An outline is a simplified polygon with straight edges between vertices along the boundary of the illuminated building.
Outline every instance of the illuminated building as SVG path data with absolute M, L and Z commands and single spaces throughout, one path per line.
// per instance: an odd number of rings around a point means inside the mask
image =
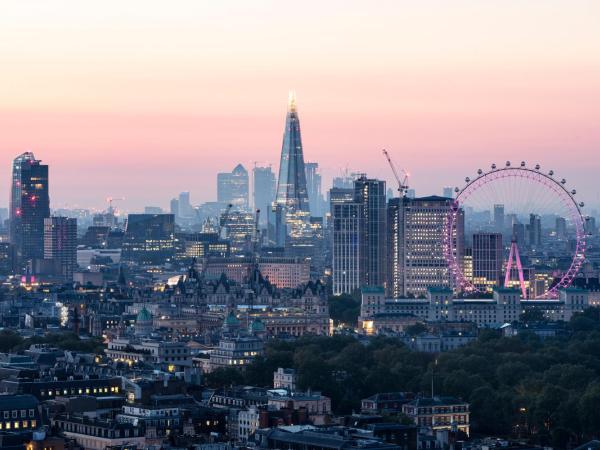
M 256 226 L 255 215 L 251 213 L 239 211 L 230 211 L 228 214 L 224 213 L 220 219 L 220 225 L 225 228 L 227 237 L 230 244 L 230 250 L 233 255 L 242 255 L 253 252 L 253 244 L 256 234 Z
M 142 362 L 153 365 L 160 370 L 171 372 L 179 372 L 187 368 L 192 366 L 192 361 L 190 351 L 185 342 L 173 341 L 161 341 L 149 339 L 135 339 L 117 338 L 109 341 L 108 347 L 105 351 L 106 356 L 117 362 L 124 362 L 131 365 L 135 363 Z
M 0 432 L 5 431 L 19 432 L 36 430 L 42 425 L 38 408 L 39 402 L 34 395 L 24 394 L 26 395 L 0 395 Z
M 452 206 L 452 200 L 444 197 L 432 196 L 412 199 L 407 197 L 390 199 L 388 214 L 389 266 L 387 293 L 394 298 L 402 297 L 410 294 L 416 296 L 425 295 L 430 286 L 451 287 L 451 279 L 447 259 L 445 238 L 449 212 Z M 464 250 L 464 216 L 459 214 L 456 228 L 453 232 L 453 241 L 451 244 L 459 261 L 462 261 Z
M 247 170 L 239 163 L 230 173 L 219 173 L 217 176 L 217 196 L 218 202 L 226 204 L 231 204 L 238 209 L 248 209 L 249 205 L 249 180 Z
M 472 248 L 466 247 L 464 251 L 463 262 L 463 273 L 465 280 L 472 283 L 473 279 L 473 253 Z
M 20 268 L 30 259 L 43 258 L 44 250 L 44 219 L 50 216 L 48 166 L 41 164 L 30 151 L 20 155 L 13 161 L 10 205 L 9 228 L 10 242 L 14 246 L 16 262 Z
M 275 201 L 271 208 L 269 222 L 272 237 L 271 241 L 277 246 L 296 247 L 295 256 L 304 250 L 307 254 L 312 251 L 311 245 L 312 235 L 310 224 L 310 212 L 306 178 L 306 173 L 299 120 L 294 93 L 290 93 L 282 146 L 276 195 Z
M 494 287 L 501 286 L 501 281 L 503 261 L 503 254 L 504 250 L 502 242 L 502 233 L 475 233 L 473 236 L 472 259 L 472 276 L 473 284 L 478 290 L 487 291 L 492 291 Z
M 113 378 L 74 379 L 64 380 L 58 380 L 41 378 L 35 379 L 5 379 L 0 382 L 0 391 L 5 393 L 18 394 L 30 394 L 35 397 L 40 401 L 52 399 L 59 397 L 66 397 L 80 395 L 89 395 L 97 397 L 104 397 L 113 396 L 121 392 L 121 378 L 117 377 Z
M 463 432 L 468 436 L 470 432 L 470 412 L 468 403 L 452 397 L 435 397 L 431 398 L 419 398 L 406 403 L 402 407 L 402 411 L 404 415 L 412 419 L 417 426 L 434 430 L 445 430 L 449 431 L 458 430 Z
M 64 217 L 49 217 L 44 220 L 44 259 L 59 261 L 62 270 L 62 274 L 67 281 L 72 280 L 74 271 L 77 266 L 77 219 Z
M 226 336 L 220 340 L 217 348 L 210 354 L 209 371 L 213 371 L 219 368 L 233 368 L 243 370 L 258 356 L 263 354 L 263 340 L 252 336 Z
M 148 265 L 157 264 L 163 264 L 172 258 L 174 254 L 174 216 L 170 214 L 146 215 L 148 214 L 129 214 L 123 243 L 122 256 L 124 260 Z

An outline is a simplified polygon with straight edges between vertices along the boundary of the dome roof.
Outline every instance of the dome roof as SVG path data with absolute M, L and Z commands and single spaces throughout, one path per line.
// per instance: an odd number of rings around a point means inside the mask
M 227 317 L 225 321 L 225 324 L 230 327 L 234 326 L 238 326 L 240 322 L 239 321 L 233 312 L 232 310 Z
M 251 324 L 251 332 L 264 332 L 265 330 L 266 329 L 264 324 L 260 318 L 256 318 Z
M 152 314 L 145 308 L 147 307 L 143 307 L 139 312 L 136 319 L 136 322 L 145 321 L 152 321 Z

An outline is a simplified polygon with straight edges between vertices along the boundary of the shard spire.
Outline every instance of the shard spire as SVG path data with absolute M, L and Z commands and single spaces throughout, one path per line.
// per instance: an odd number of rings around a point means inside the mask
M 285 207 L 289 212 L 309 212 L 308 193 L 307 194 L 305 167 L 299 119 L 297 109 L 295 92 L 290 90 L 281 155 L 276 199 L 276 203 Z

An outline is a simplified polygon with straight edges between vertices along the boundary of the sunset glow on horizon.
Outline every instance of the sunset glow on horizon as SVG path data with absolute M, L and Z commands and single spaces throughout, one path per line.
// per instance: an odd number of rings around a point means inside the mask
M 305 2 L 263 1 L 175 2 L 131 0 L 126 2 L 24 1 L 4 1 L 0 18 L 0 52 L 3 61 L 0 84 L 0 206 L 7 206 L 11 159 L 28 149 L 50 166 L 52 208 L 83 206 L 104 207 L 107 196 L 125 197 L 122 208 L 133 210 L 156 204 L 163 207 L 180 191 L 190 191 L 193 204 L 215 199 L 216 172 L 230 170 L 240 162 L 250 171 L 255 161 L 278 166 L 289 89 L 296 90 L 306 160 L 319 162 L 325 177 L 324 189 L 345 168 L 393 180 L 380 149 L 387 148 L 398 166 L 411 171 L 411 185 L 420 194 L 440 193 L 441 186 L 460 185 L 464 177 L 494 162 L 527 160 L 555 170 L 574 184 L 589 206 L 600 206 L 596 173 L 600 166 L 600 2 L 592 1 L 353 1 Z

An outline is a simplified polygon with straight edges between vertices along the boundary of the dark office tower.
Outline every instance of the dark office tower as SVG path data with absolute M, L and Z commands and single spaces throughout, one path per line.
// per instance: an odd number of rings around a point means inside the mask
M 494 207 L 494 211 L 493 215 L 494 225 L 495 230 L 499 232 L 503 232 L 505 224 L 504 211 L 504 205 L 502 204 L 495 204 Z
M 144 265 L 162 264 L 170 260 L 174 254 L 174 216 L 171 214 L 129 214 L 128 216 L 126 229 L 122 247 L 123 257 L 124 260 Z
M 254 199 L 254 207 L 261 210 L 260 221 L 263 224 L 267 222 L 268 212 L 271 205 L 275 198 L 276 184 L 275 176 L 270 166 L 268 167 L 254 167 L 253 171 Z
M 391 199 L 388 208 L 388 248 L 389 268 L 387 292 L 394 297 L 401 297 L 411 294 L 416 296 L 425 295 L 429 287 L 453 287 L 447 261 L 445 237 L 448 224 L 448 217 L 452 207 L 452 200 L 444 197 L 431 196 L 413 199 L 408 197 Z M 464 261 L 464 215 L 461 211 L 458 215 L 453 235 L 452 247 L 458 261 Z
M 529 242 L 531 246 L 537 246 L 541 245 L 541 234 L 542 236 L 541 227 L 541 216 L 534 214 L 530 214 L 530 222 L 528 227 L 529 237 Z
M 355 202 L 362 204 L 362 214 L 365 225 L 361 234 L 361 257 L 362 285 L 379 286 L 384 286 L 386 279 L 385 273 L 386 269 L 386 190 L 385 181 L 367 178 L 363 175 L 354 182 Z
M 10 241 L 14 247 L 16 262 L 20 268 L 29 260 L 35 258 L 43 258 L 44 250 L 44 219 L 50 216 L 49 199 L 48 166 L 41 164 L 41 160 L 36 160 L 32 152 L 26 152 L 17 157 L 13 162 L 9 225 Z
M 229 173 L 219 173 L 217 176 L 217 199 L 219 203 L 232 204 L 235 209 L 248 209 L 249 203 L 249 179 L 247 170 L 240 163 Z
M 503 259 L 503 254 L 502 233 L 476 233 L 473 235 L 472 258 L 473 269 L 472 282 L 475 287 L 483 291 L 491 291 L 496 287 L 500 286 L 501 282 Z
M 527 245 L 526 234 L 526 225 L 519 223 L 514 223 L 512 227 L 512 239 L 515 240 L 519 247 L 523 248 Z
M 290 93 L 281 154 L 276 198 L 276 202 L 280 205 L 284 206 L 289 213 L 302 212 L 310 212 L 307 188 L 305 167 L 299 119 L 297 111 L 295 95 Z
M 316 217 L 323 216 L 322 206 L 323 202 L 321 190 L 322 186 L 322 180 L 321 175 L 318 170 L 318 163 L 309 162 L 305 164 L 307 189 L 311 215 Z
M 72 280 L 74 271 L 77 266 L 77 219 L 64 217 L 49 217 L 44 220 L 44 259 L 57 261 L 61 268 L 63 277 L 68 281 Z

